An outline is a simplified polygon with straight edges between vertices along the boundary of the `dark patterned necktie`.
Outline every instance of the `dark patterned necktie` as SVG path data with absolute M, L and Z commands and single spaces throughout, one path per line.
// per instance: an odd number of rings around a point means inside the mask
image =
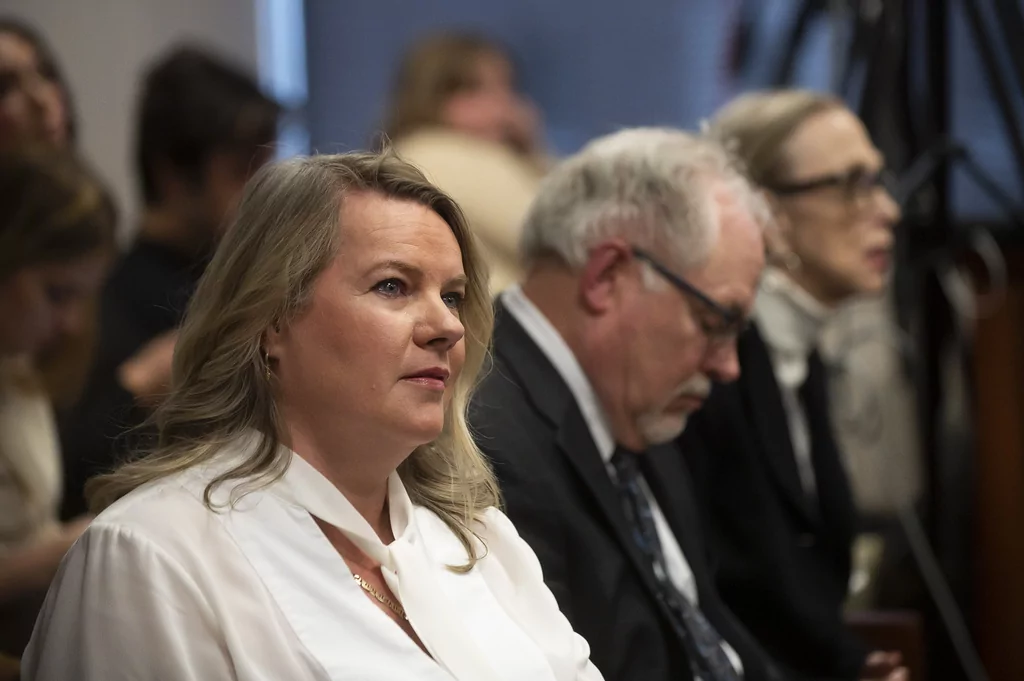
M 659 597 L 666 605 L 674 618 L 673 625 L 684 642 L 694 678 L 698 681 L 739 681 L 741 676 L 732 665 L 723 647 L 723 640 L 699 609 L 673 585 L 667 572 L 661 544 L 649 503 L 641 488 L 638 454 L 618 448 L 611 460 L 617 476 L 617 485 L 624 508 L 631 524 L 634 542 L 651 564 L 658 583 Z

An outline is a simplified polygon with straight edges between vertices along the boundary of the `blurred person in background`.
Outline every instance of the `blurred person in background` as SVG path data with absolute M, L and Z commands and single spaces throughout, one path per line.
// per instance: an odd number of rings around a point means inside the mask
M 112 469 L 132 438 L 124 433 L 142 422 L 166 390 L 177 327 L 189 298 L 225 223 L 232 218 L 246 180 L 274 153 L 279 106 L 262 94 L 252 77 L 199 48 L 179 47 L 160 57 L 145 74 L 139 106 L 135 149 L 137 170 L 145 206 L 136 241 L 114 271 L 102 294 L 98 353 L 80 402 L 60 420 L 67 475 L 63 517 L 71 517 L 87 510 L 83 488 L 90 477 Z
M 111 199 L 94 175 L 69 153 L 47 148 L 0 152 L 0 623 L 0 650 L 16 656 L 27 639 L 43 593 L 68 547 L 83 532 L 87 517 L 63 524 L 57 520 L 62 486 L 62 469 L 55 421 L 49 398 L 40 381 L 32 358 L 65 335 L 77 333 L 93 309 L 86 304 L 99 289 L 115 250 L 115 213 Z
M 517 247 L 521 223 L 549 164 L 544 152 L 540 117 L 536 108 L 517 91 L 513 62 L 498 44 L 480 36 L 458 33 L 447 33 L 424 38 L 404 55 L 394 85 L 384 134 L 401 156 L 422 169 L 430 179 L 459 202 L 480 244 L 491 271 L 491 290 L 495 293 L 518 280 Z
M 74 145 L 76 134 L 75 118 L 71 92 L 53 52 L 42 36 L 26 24 L 11 18 L 0 18 L 0 149 L 29 144 L 49 145 L 61 149 Z M 92 310 L 74 333 L 64 334 L 58 342 L 50 345 L 34 361 L 41 382 L 58 408 L 72 404 L 80 395 L 92 361 L 97 331 L 96 298 L 83 303 Z
M 12 18 L 0 17 L 0 150 L 28 143 L 44 143 L 59 147 L 65 147 L 75 137 L 69 93 L 61 71 L 52 52 L 41 36 L 30 27 Z
M 384 680 L 449 681 L 601 681 L 585 641 L 574 632 L 543 580 L 537 558 L 499 509 L 498 485 L 466 425 L 466 407 L 479 370 L 485 365 L 493 315 L 484 264 L 458 206 L 412 166 L 390 155 L 344 154 L 295 159 L 263 168 L 252 182 L 190 305 L 174 360 L 174 386 L 155 416 L 161 434 L 156 449 L 95 483 L 96 503 L 106 506 L 69 553 L 51 589 L 24 660 L 26 677 L 35 681 Z
M 835 310 L 855 297 L 880 294 L 886 284 L 891 265 L 894 227 L 901 213 L 883 183 L 884 161 L 860 120 L 839 100 L 824 94 L 793 90 L 745 94 L 726 106 L 712 119 L 711 132 L 734 150 L 753 181 L 767 193 L 776 222 L 766 235 L 769 262 L 753 310 L 753 325 L 739 340 L 740 379 L 735 383 L 716 387 L 706 406 L 691 421 L 679 444 L 695 472 L 709 519 L 708 535 L 716 549 L 719 589 L 724 599 L 771 655 L 801 677 L 809 679 L 896 679 L 905 675 L 898 653 L 870 652 L 843 623 L 843 605 L 849 591 L 852 546 L 859 524 L 842 457 L 836 443 L 829 408 L 826 368 L 818 348 L 823 328 Z

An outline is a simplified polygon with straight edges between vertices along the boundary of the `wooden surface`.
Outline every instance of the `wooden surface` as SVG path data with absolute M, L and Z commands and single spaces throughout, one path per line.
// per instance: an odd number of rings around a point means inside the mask
M 994 315 L 978 322 L 974 358 L 976 402 L 976 462 L 973 564 L 973 626 L 981 657 L 993 681 L 1021 681 L 1024 677 L 1024 249 L 1006 252 L 1010 283 L 1005 299 Z
M 859 638 L 873 650 L 898 651 L 902 654 L 904 664 L 909 669 L 911 681 L 925 681 L 927 676 L 924 629 L 922 619 L 918 613 L 906 611 L 859 611 L 846 614 L 847 625 L 857 634 Z

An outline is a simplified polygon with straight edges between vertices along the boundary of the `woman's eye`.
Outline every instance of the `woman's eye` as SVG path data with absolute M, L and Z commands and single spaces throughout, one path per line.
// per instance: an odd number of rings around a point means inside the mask
M 383 295 L 390 297 L 396 297 L 404 294 L 406 288 L 404 283 L 398 279 L 392 278 L 381 281 L 374 286 L 375 290 Z
M 465 297 L 463 293 L 453 292 L 442 295 L 442 298 L 448 307 L 457 310 L 461 307 Z

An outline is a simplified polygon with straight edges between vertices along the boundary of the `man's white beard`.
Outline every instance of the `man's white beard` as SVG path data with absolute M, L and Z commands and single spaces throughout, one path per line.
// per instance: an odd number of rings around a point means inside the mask
M 693 395 L 706 398 L 711 388 L 711 381 L 704 374 L 698 373 L 681 385 L 664 401 L 660 407 L 640 415 L 637 420 L 637 428 L 647 446 L 662 444 L 673 440 L 683 433 L 688 420 L 689 412 L 666 412 L 668 406 L 679 397 L 685 395 Z

